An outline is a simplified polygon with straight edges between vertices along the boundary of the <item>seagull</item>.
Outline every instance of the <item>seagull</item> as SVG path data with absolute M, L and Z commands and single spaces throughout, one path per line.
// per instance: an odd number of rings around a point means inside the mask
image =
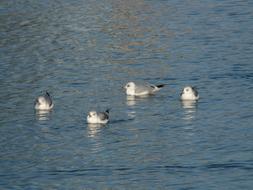
M 180 95 L 181 100 L 186 100 L 195 101 L 199 99 L 199 95 L 195 87 L 189 86 L 185 86 L 187 87 L 184 87 Z
M 158 85 L 147 84 L 145 85 L 138 85 L 133 82 L 129 82 L 123 87 L 126 89 L 126 93 L 127 95 L 136 96 L 144 96 L 151 95 L 155 94 L 155 92 L 159 91 L 161 88 L 165 86 L 164 84 Z
M 104 112 L 102 112 L 90 111 L 87 117 L 87 122 L 90 124 L 104 124 L 108 123 L 109 119 L 109 109 L 108 109 Z
M 43 110 L 47 111 L 52 109 L 54 105 L 51 98 L 49 93 L 47 92 L 46 91 L 45 95 L 37 97 L 37 99 L 35 101 L 35 109 L 38 110 Z

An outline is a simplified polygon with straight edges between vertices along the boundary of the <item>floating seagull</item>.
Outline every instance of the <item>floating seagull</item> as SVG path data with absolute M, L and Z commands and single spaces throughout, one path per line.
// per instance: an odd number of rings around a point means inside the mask
M 52 109 L 54 105 L 51 98 L 49 93 L 47 91 L 46 94 L 42 96 L 40 96 L 36 99 L 35 104 L 35 109 L 38 110 L 50 110 Z
M 104 112 L 102 112 L 90 111 L 87 117 L 87 122 L 91 124 L 104 124 L 108 123 L 109 119 L 109 109 L 108 109 Z
M 158 91 L 163 87 L 164 87 L 164 84 L 158 85 L 147 84 L 145 85 L 138 85 L 133 82 L 129 82 L 123 87 L 126 89 L 126 93 L 127 95 L 136 96 L 144 96 L 156 94 L 154 93 Z
M 199 99 L 199 95 L 195 87 L 189 86 L 185 86 L 187 87 L 184 87 L 180 95 L 181 100 L 188 100 L 195 101 Z

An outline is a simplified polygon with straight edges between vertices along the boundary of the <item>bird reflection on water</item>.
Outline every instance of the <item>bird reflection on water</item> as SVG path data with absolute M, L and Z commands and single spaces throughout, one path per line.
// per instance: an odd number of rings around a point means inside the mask
M 88 124 L 87 131 L 88 129 L 88 137 L 95 137 L 101 132 L 102 128 L 103 128 L 107 125 L 101 124 Z
M 129 106 L 135 106 L 136 105 L 136 101 L 135 96 L 126 96 L 126 104 Z
M 184 114 L 183 119 L 187 121 L 190 121 L 194 119 L 195 118 L 195 114 L 197 109 L 197 101 L 192 101 L 189 100 L 185 101 L 181 101 L 181 104 L 184 109 Z
M 50 120 L 51 115 L 51 111 L 49 110 L 37 110 L 35 111 L 36 115 L 36 119 L 40 121 L 45 121 Z

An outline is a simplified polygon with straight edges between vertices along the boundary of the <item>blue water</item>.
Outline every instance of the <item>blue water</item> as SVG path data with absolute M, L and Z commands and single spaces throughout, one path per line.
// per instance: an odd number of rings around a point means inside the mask
M 227 190 L 252 189 L 253 183 L 253 41 L 253 2 L 236 0 L 171 1 L 121 0 L 92 1 L 84 0 L 40 1 L 15 0 L 0 2 L 0 109 L 0 189 L 181 189 L 212 189 Z M 149 98 L 127 99 L 122 87 L 129 81 L 148 82 L 154 84 L 168 84 L 159 93 Z M 86 114 L 93 109 L 103 111 L 107 108 L 111 108 L 110 123 L 104 127 L 86 125 Z M 34 99 L 47 90 L 52 95 L 55 105 L 51 113 L 36 113 L 33 108 Z M 200 99 L 197 104 L 186 104 L 179 101 L 179 94 L 185 85 L 192 85 L 198 88 Z

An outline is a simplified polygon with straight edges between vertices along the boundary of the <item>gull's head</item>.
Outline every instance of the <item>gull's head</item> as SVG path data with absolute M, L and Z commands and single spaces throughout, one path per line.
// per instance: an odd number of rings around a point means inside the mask
M 123 87 L 126 89 L 134 89 L 135 87 L 135 83 L 133 82 L 129 82 Z
M 52 103 L 50 104 L 49 100 L 44 96 L 40 96 L 36 99 L 35 104 L 35 109 L 38 110 L 49 110 L 53 108 L 53 104 Z
M 193 87 L 189 86 L 188 86 L 184 87 L 184 88 L 182 92 L 182 94 L 189 95 L 194 95 Z
M 123 87 L 126 89 L 126 93 L 129 95 L 134 94 L 135 90 L 135 86 L 136 86 L 134 82 L 129 82 Z
M 135 86 L 134 82 L 129 82 L 123 87 L 126 89 L 132 89 L 130 88 L 134 89 L 135 87 Z
M 95 111 L 91 111 L 89 112 L 87 117 L 89 118 L 93 118 L 97 117 L 97 112 Z
M 187 87 L 184 87 L 181 93 L 181 99 L 184 100 L 198 100 L 199 98 L 198 92 L 197 91 L 194 87 L 190 86 L 185 86 Z
M 96 111 L 90 111 L 87 116 L 87 122 L 90 123 L 94 123 L 92 124 L 97 123 L 98 123 L 99 119 L 98 114 Z
M 39 96 L 36 101 L 36 104 L 41 105 L 45 105 L 47 102 L 44 96 Z

